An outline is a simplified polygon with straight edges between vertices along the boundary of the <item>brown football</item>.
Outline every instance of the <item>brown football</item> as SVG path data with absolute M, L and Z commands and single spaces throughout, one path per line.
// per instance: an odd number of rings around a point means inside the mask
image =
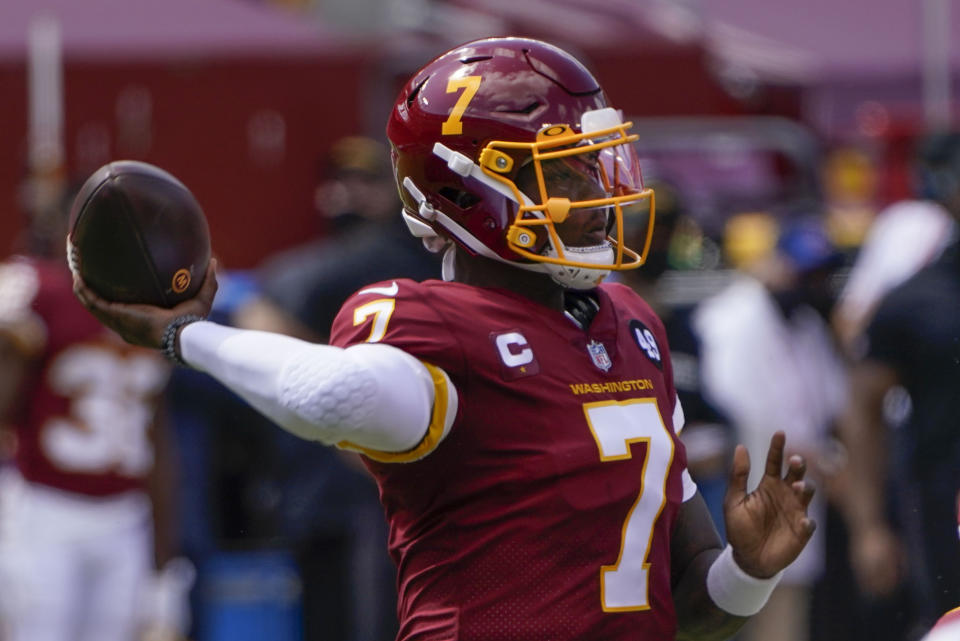
M 170 307 L 194 296 L 203 281 L 211 254 L 208 224 L 200 205 L 183 183 L 162 169 L 140 161 L 114 161 L 100 168 L 84 182 L 72 205 L 69 222 L 68 253 L 71 270 L 79 273 L 86 284 L 101 297 L 114 302 L 141 303 Z

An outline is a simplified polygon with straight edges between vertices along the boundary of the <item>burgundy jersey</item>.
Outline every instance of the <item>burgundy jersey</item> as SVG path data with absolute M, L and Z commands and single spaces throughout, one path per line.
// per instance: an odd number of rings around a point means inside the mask
M 24 479 L 83 495 L 106 496 L 142 487 L 154 461 L 148 432 L 156 409 L 156 402 L 170 372 L 161 358 L 147 350 L 130 347 L 106 329 L 77 301 L 72 292 L 72 279 L 65 263 L 19 258 L 0 265 L 0 289 L 5 299 L 0 315 L 0 326 L 22 328 L 28 320 L 41 336 L 32 355 L 36 365 L 29 370 L 11 420 L 17 437 L 15 461 Z
M 366 461 L 377 480 L 390 528 L 389 546 L 399 572 L 401 639 L 405 641 L 523 641 L 605 640 L 667 641 L 675 638 L 676 620 L 670 587 L 670 538 L 683 497 L 684 450 L 673 429 L 676 399 L 663 325 L 644 301 L 626 287 L 609 283 L 596 290 L 600 308 L 588 330 L 581 330 L 562 313 L 509 292 L 434 281 L 400 280 L 363 289 L 348 300 L 333 325 L 332 342 L 340 346 L 376 340 L 402 349 L 448 374 L 459 394 L 459 412 L 449 435 L 429 454 L 410 462 Z

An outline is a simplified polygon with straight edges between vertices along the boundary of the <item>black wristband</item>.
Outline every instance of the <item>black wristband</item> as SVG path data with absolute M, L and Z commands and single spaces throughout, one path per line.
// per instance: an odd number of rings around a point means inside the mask
M 176 349 L 176 340 L 179 329 L 188 324 L 199 321 L 204 320 L 201 316 L 193 314 L 188 314 L 173 319 L 166 327 L 163 332 L 161 340 L 161 352 L 167 359 L 176 364 L 181 366 L 188 367 L 188 365 L 182 358 Z

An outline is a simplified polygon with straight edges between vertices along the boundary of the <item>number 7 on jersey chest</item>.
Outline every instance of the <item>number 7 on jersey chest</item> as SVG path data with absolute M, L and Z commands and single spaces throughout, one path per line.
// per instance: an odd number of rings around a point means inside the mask
M 663 510 L 666 500 L 666 485 L 674 455 L 674 441 L 662 418 L 655 397 L 622 401 L 604 401 L 584 404 L 583 408 L 587 423 L 597 444 L 601 462 L 614 462 L 632 458 L 631 444 L 647 443 L 641 478 L 637 479 L 639 493 L 622 526 L 619 556 L 614 564 L 600 567 L 602 609 L 607 612 L 649 610 L 649 556 L 655 524 Z

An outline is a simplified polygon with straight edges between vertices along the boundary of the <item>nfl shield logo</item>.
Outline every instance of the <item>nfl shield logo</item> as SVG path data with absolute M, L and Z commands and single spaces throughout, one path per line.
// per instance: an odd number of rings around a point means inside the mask
M 591 340 L 587 345 L 587 350 L 595 366 L 606 372 L 612 367 L 612 362 L 603 344 L 595 340 Z

